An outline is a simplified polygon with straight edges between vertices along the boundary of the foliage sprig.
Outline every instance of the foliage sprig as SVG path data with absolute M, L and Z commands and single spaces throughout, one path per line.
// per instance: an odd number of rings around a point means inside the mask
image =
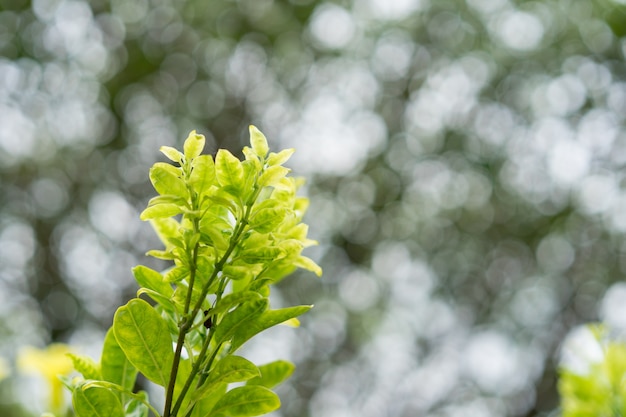
M 140 264 L 132 270 L 139 287 L 137 297 L 118 309 L 105 339 L 100 364 L 84 356 L 73 355 L 74 366 L 84 377 L 65 381 L 72 392 L 74 410 L 77 416 L 147 416 L 149 412 L 162 417 L 183 416 L 187 417 L 254 416 L 270 412 L 280 407 L 280 400 L 271 389 L 291 375 L 295 365 L 281 360 L 258 366 L 236 353 L 252 336 L 281 323 L 298 324 L 297 317 L 312 308 L 309 304 L 272 310 L 269 298 L 271 287 L 299 267 L 321 275 L 321 268 L 300 252 L 316 242 L 307 238 L 308 226 L 301 222 L 309 200 L 296 194 L 302 180 L 290 176 L 290 170 L 283 166 L 293 152 L 292 148 L 276 153 L 270 152 L 266 138 L 256 127 L 250 126 L 250 146 L 243 149 L 245 160 L 241 161 L 227 150 L 220 149 L 214 157 L 202 154 L 206 139 L 193 130 L 184 142 L 183 151 L 164 146 L 160 150 L 174 164 L 158 162 L 150 169 L 149 178 L 158 195 L 150 200 L 140 218 L 152 224 L 165 248 L 148 251 L 147 255 L 173 262 L 170 268 L 159 272 Z M 150 403 L 146 392 L 132 392 L 138 372 L 165 389 L 165 406 L 161 415 Z

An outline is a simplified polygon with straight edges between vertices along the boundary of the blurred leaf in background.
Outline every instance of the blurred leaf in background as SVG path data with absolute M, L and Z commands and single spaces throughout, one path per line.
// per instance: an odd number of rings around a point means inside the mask
M 557 407 L 556 354 L 565 335 L 574 325 L 597 319 L 599 303 L 607 289 L 622 279 L 626 265 L 626 195 L 624 191 L 626 90 L 626 6 L 622 0 L 575 1 L 451 0 L 237 0 L 216 2 L 159 0 L 0 0 L 0 356 L 13 359 L 17 346 L 61 341 L 97 350 L 115 309 L 136 292 L 129 271 L 154 243 L 150 229 L 137 218 L 151 191 L 146 174 L 163 146 L 178 146 L 192 128 L 206 136 L 209 150 L 242 148 L 250 122 L 260 127 L 275 147 L 297 148 L 289 167 L 308 178 L 310 234 L 321 241 L 311 256 L 326 269 L 323 281 L 297 280 L 282 284 L 274 302 L 316 304 L 297 338 L 278 329 L 247 352 L 261 363 L 284 357 L 299 365 L 290 383 L 282 387 L 282 416 L 541 416 Z

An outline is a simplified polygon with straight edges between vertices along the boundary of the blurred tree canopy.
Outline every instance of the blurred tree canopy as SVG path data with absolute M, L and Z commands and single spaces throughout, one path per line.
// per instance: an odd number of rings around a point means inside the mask
M 622 0 L 391 0 L 314 1 L 310 0 L 130 0 L 0 0 L 0 356 L 13 358 L 17 346 L 61 341 L 84 345 L 97 344 L 116 307 L 136 291 L 129 271 L 156 242 L 149 225 L 140 223 L 137 216 L 152 192 L 146 176 L 162 145 L 178 146 L 192 128 L 205 135 L 212 151 L 222 146 L 237 152 L 246 143 L 247 125 L 253 123 L 267 134 L 273 148 L 296 147 L 291 168 L 308 179 L 311 233 L 322 244 L 310 253 L 326 270 L 321 281 L 304 274 L 283 284 L 279 298 L 317 304 L 302 327 L 263 341 L 249 354 L 270 358 L 276 352 L 297 362 L 298 371 L 283 392 L 282 416 L 545 416 L 557 406 L 555 374 L 559 345 L 570 329 L 625 301 L 601 304 L 605 290 L 622 279 L 626 264 L 625 120 L 626 116 L 626 3 Z M 14 400 L 0 394 L 6 406 Z

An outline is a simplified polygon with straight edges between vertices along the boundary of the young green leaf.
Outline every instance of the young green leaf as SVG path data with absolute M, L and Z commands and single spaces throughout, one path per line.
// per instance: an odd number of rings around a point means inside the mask
M 152 166 L 149 172 L 150 179 L 156 191 L 162 195 L 173 195 L 181 197 L 186 200 L 188 197 L 188 192 L 184 182 L 180 177 L 182 173 L 180 169 L 166 163 L 158 162 Z
M 260 187 L 268 186 L 273 186 L 283 178 L 291 171 L 287 168 L 277 165 L 268 168 L 262 173 L 257 182 Z
M 264 135 L 259 129 L 252 125 L 249 126 L 250 140 L 251 146 L 254 151 L 260 158 L 264 158 L 267 154 L 269 150 L 267 139 Z
M 73 391 L 72 400 L 76 417 L 124 417 L 124 410 L 117 396 L 111 390 L 96 387 L 86 388 L 79 387 Z
M 133 299 L 124 306 L 119 308 L 114 316 L 113 327 L 116 339 L 129 361 L 143 374 L 152 381 L 162 386 L 166 386 L 173 360 L 172 341 L 165 321 L 148 303 L 140 299 Z
M 91 358 L 86 356 L 73 354 L 74 353 L 67 353 L 67 356 L 69 356 L 73 363 L 75 369 L 82 374 L 85 379 L 100 379 L 101 377 L 100 370 L 98 364 Z
M 165 281 L 169 283 L 177 283 L 189 276 L 189 267 L 185 266 L 176 266 L 167 272 L 164 277 Z
M 232 186 L 233 188 L 237 190 L 241 188 L 243 184 L 244 173 L 241 161 L 231 154 L 228 150 L 220 149 L 217 153 L 215 163 L 216 177 L 222 187 Z
M 214 335 L 216 343 L 219 344 L 225 341 L 233 335 L 239 328 L 248 326 L 251 321 L 263 313 L 267 308 L 269 303 L 267 299 L 261 299 L 244 303 L 230 313 L 226 315 L 218 325 Z
M 273 247 L 269 247 L 253 248 L 244 250 L 239 256 L 242 261 L 252 264 L 256 263 L 260 263 L 269 262 L 278 259 L 283 256 L 284 251 L 278 247 Z
M 132 391 L 136 380 L 137 370 L 128 360 L 126 356 L 116 340 L 112 327 L 107 332 L 105 337 L 101 359 L 102 379 L 109 382 L 119 385 L 127 390 Z
M 295 365 L 293 363 L 283 360 L 278 360 L 258 367 L 261 374 L 261 376 L 253 378 L 247 381 L 246 385 L 260 385 L 270 389 L 278 385 L 291 376 L 295 369 Z
M 173 291 L 171 285 L 166 282 L 162 274 L 152 269 L 142 265 L 140 265 L 133 268 L 132 272 L 139 286 L 152 290 L 168 298 L 172 295 Z
M 174 148 L 169 146 L 160 146 L 160 151 L 169 159 L 174 162 L 181 164 L 183 158 L 183 154 L 181 152 Z
M 322 275 L 322 268 L 318 265 L 311 259 L 305 256 L 300 256 L 294 260 L 294 265 L 303 269 L 310 271 L 314 273 L 319 277 Z
M 171 217 L 182 213 L 182 208 L 175 204 L 158 204 L 146 208 L 140 215 L 140 219 L 144 221 L 156 219 L 165 218 Z
M 247 417 L 256 416 L 268 413 L 277 409 L 280 407 L 280 401 L 277 395 L 265 387 L 251 385 L 253 386 L 244 386 L 235 388 L 229 391 L 217 402 L 210 415 L 212 417 Z
M 268 166 L 281 165 L 287 161 L 295 151 L 292 147 L 281 151 L 277 153 L 271 152 L 267 158 L 267 162 Z
M 189 181 L 195 192 L 201 195 L 205 194 L 208 190 L 210 186 L 214 184 L 216 176 L 214 161 L 210 155 L 199 155 L 193 162 L 193 169 L 190 176 Z
M 284 208 L 279 207 L 277 208 L 267 208 L 259 210 L 252 217 L 249 222 L 250 227 L 260 233 L 268 233 L 276 229 L 276 227 L 284 220 L 287 210 Z
M 184 142 L 183 146 L 185 158 L 189 161 L 199 156 L 204 148 L 205 144 L 205 139 L 204 135 L 198 134 L 194 130 L 189 133 L 187 138 Z

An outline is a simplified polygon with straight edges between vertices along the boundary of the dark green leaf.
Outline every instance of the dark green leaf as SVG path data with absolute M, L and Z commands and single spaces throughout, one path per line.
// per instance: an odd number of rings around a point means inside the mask
M 113 327 L 117 341 L 131 363 L 150 380 L 162 386 L 167 384 L 173 360 L 172 341 L 166 322 L 148 303 L 140 299 L 133 299 L 124 306 L 119 308 L 114 317 Z
M 262 314 L 267 308 L 269 303 L 267 299 L 261 299 L 244 303 L 234 310 L 225 315 L 216 328 L 215 334 L 214 336 L 217 344 L 224 342 L 234 334 L 239 328 L 246 327 L 250 324 L 252 320 Z
M 211 413 L 211 417 L 229 416 L 230 417 L 245 417 L 256 416 L 268 413 L 277 409 L 280 407 L 280 401 L 277 395 L 265 387 L 252 385 L 254 386 L 244 386 L 235 388 L 227 392 L 216 404 Z
M 266 311 L 250 320 L 248 320 L 245 326 L 240 326 L 234 334 L 231 345 L 231 351 L 234 352 L 252 337 L 262 331 L 284 322 L 290 319 L 298 316 L 306 312 L 312 308 L 312 306 L 297 306 L 293 307 Z

